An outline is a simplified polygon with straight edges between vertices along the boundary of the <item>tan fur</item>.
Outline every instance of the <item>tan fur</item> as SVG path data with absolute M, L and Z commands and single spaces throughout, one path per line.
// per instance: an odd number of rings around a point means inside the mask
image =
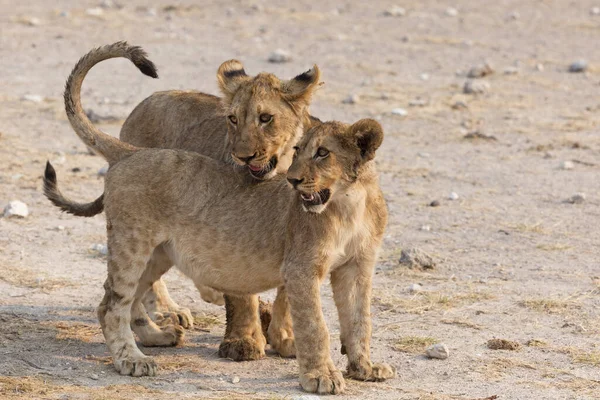
M 286 81 L 265 73 L 252 77 L 246 75 L 242 64 L 236 60 L 230 60 L 220 66 L 217 77 L 223 98 L 192 91 L 171 91 L 155 93 L 137 106 L 123 125 L 120 136 L 121 140 L 140 147 L 157 147 L 189 150 L 228 162 L 234 161 L 240 164 L 244 164 L 240 158 L 255 154 L 254 158 L 247 162 L 255 168 L 264 167 L 273 158 L 277 158 L 277 168 L 264 174 L 261 179 L 270 179 L 277 172 L 286 172 L 293 154 L 292 148 L 303 132 L 316 120 L 310 116 L 308 108 L 312 94 L 319 85 L 320 73 L 316 66 L 293 79 Z M 81 59 L 69 78 L 67 91 L 70 95 L 65 97 L 70 108 L 80 107 L 79 92 L 84 76 L 95 63 L 107 58 L 124 56 L 132 60 L 145 73 L 152 76 L 156 75 L 153 65 L 139 48 L 119 43 L 94 50 Z M 161 323 L 168 321 L 178 322 L 185 327 L 192 327 L 193 320 L 189 309 L 178 306 L 170 297 L 163 281 L 155 282 L 142 301 L 152 320 Z M 235 349 L 235 345 L 230 337 L 240 337 L 250 328 L 243 325 L 247 318 L 244 314 L 253 313 L 253 309 L 245 309 L 241 304 L 253 304 L 257 300 L 247 300 L 236 307 L 227 323 L 239 327 L 239 332 L 227 328 L 232 336 L 226 338 L 231 353 L 220 352 L 223 356 L 238 360 L 253 359 L 256 352 L 264 355 L 264 338 L 257 341 L 253 350 L 248 352 Z M 55 188 L 49 188 L 46 194 L 50 200 L 65 211 L 84 216 L 94 215 L 102 211 L 102 197 L 90 204 L 78 204 L 67 199 Z M 285 329 L 272 329 L 271 337 L 272 347 L 285 356 L 294 356 L 291 327 L 288 322 Z M 222 294 L 206 286 L 197 284 L 203 300 L 217 304 L 223 304 Z M 275 325 L 282 321 L 290 321 L 289 312 L 275 318 Z M 265 112 L 274 117 L 269 123 L 261 123 L 260 118 Z M 152 262 L 170 263 L 168 258 L 156 256 Z M 231 114 L 236 116 L 237 124 L 226 122 Z M 248 349 L 247 340 L 239 339 L 239 346 Z M 76 120 L 77 124 L 87 124 L 85 120 Z M 256 326 L 256 316 L 249 326 Z M 285 308 L 278 307 L 279 312 L 287 312 Z M 148 73 L 148 65 L 152 67 L 153 73 Z
M 172 150 L 146 149 L 125 155 L 109 169 L 105 182 L 105 205 L 109 254 L 105 296 L 98 310 L 101 326 L 115 366 L 120 373 L 136 376 L 156 374 L 157 365 L 137 349 L 132 332 L 135 327 L 137 305 L 146 291 L 165 271 L 148 263 L 157 247 L 162 248 L 179 269 L 193 280 L 233 296 L 253 294 L 284 284 L 291 310 L 302 387 L 309 392 L 326 393 L 342 393 L 345 384 L 341 373 L 335 367 L 329 355 L 329 336 L 320 305 L 319 285 L 330 274 L 340 320 L 342 345 L 348 357 L 348 373 L 350 377 L 365 380 L 381 380 L 394 377 L 394 370 L 388 364 L 372 364 L 370 360 L 370 302 L 371 278 L 387 219 L 387 212 L 372 158 L 383 137 L 381 126 L 375 120 L 362 120 L 350 126 L 336 122 L 325 123 L 312 128 L 300 142 L 287 178 L 297 189 L 292 190 L 281 175 L 257 185 L 239 184 L 246 178 L 238 171 L 223 169 L 221 162 L 193 153 Z M 306 203 L 306 195 L 329 192 L 324 204 Z M 92 126 L 83 136 L 95 137 L 102 146 L 106 138 Z M 176 339 L 171 332 L 164 332 L 164 342 Z M 74 118 L 86 118 L 82 112 Z M 91 125 L 78 124 L 86 130 Z M 325 148 L 327 155 L 319 156 Z

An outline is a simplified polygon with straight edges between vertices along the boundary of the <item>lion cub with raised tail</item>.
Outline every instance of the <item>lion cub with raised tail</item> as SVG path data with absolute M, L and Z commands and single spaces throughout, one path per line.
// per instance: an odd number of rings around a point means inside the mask
M 157 247 L 161 246 L 180 270 L 194 281 L 231 295 L 255 294 L 284 284 L 289 296 L 302 388 L 309 392 L 338 394 L 345 390 L 344 378 L 331 359 L 329 337 L 320 302 L 320 284 L 329 273 L 340 320 L 342 349 L 348 356 L 348 376 L 360 380 L 380 381 L 393 377 L 396 371 L 388 364 L 373 364 L 370 359 L 370 304 L 372 276 L 387 219 L 387 212 L 373 158 L 384 137 L 380 124 L 368 118 L 350 125 L 331 121 L 311 128 L 299 142 L 287 177 L 279 176 L 257 185 L 240 185 L 240 172 L 225 169 L 219 161 L 195 153 L 161 149 L 139 149 L 110 137 L 89 123 L 77 105 L 67 101 L 67 114 L 76 132 L 87 145 L 95 149 L 112 164 L 105 181 L 104 203 L 106 215 L 109 256 L 105 295 L 98 309 L 99 320 L 116 368 L 121 374 L 139 376 L 156 374 L 157 364 L 137 348 L 133 334 L 169 344 L 178 333 L 157 326 L 145 313 L 141 302 L 144 294 L 166 270 L 153 268 L 148 262 Z M 48 163 L 45 179 L 56 185 L 56 174 Z

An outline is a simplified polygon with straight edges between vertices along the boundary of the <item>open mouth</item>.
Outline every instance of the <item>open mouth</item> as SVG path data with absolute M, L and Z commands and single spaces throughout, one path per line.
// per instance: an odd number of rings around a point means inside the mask
M 323 205 L 329 200 L 331 193 L 330 189 L 324 189 L 320 191 L 308 194 L 300 192 L 300 196 L 305 206 L 310 206 Z
M 273 156 L 268 163 L 262 166 L 255 166 L 248 164 L 248 168 L 252 176 L 257 179 L 262 179 L 270 172 L 276 168 L 277 164 L 277 157 Z

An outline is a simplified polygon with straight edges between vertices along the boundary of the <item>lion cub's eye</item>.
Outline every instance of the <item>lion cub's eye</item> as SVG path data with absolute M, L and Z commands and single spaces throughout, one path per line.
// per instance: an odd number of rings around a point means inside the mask
M 234 115 L 229 115 L 228 118 L 231 123 L 235 125 L 236 125 L 238 121 L 236 116 Z
M 265 123 L 267 123 L 271 121 L 273 117 L 272 115 L 266 114 L 261 114 L 259 117 L 260 122 Z
M 329 151 L 326 149 L 322 147 L 319 147 L 316 153 L 316 158 L 324 158 L 328 156 L 329 155 Z

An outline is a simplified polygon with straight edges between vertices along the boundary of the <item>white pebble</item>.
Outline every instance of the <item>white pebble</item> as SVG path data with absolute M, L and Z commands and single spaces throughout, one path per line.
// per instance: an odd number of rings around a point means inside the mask
M 540 63 L 539 62 L 536 66 L 536 70 L 540 72 L 543 72 L 544 70 L 544 65 Z
M 231 381 L 231 383 L 235 384 L 240 382 L 240 378 L 238 376 L 234 376 Z
M 423 231 L 430 231 L 431 229 L 432 228 L 428 225 L 422 225 L 420 229 Z
M 85 11 L 87 15 L 94 16 L 100 16 L 104 14 L 104 10 L 103 9 L 99 7 L 94 7 L 96 8 L 90 8 Z
M 414 283 L 409 286 L 408 291 L 411 293 L 417 293 L 422 291 L 422 287 L 420 284 Z
M 511 66 L 507 67 L 503 71 L 505 75 L 513 75 L 518 74 L 519 71 L 517 67 Z
M 59 231 L 63 231 L 65 228 L 64 226 L 60 225 L 58 225 L 56 229 Z
M 24 17 L 18 20 L 23 24 L 31 26 L 37 26 L 41 24 L 41 20 L 39 18 L 35 17 Z
M 421 73 L 420 75 L 420 79 L 424 81 L 428 81 L 430 79 L 430 75 L 427 73 Z
M 585 202 L 586 196 L 585 194 L 580 192 L 575 194 L 568 199 L 567 202 L 573 204 L 581 204 Z
M 596 15 L 594 16 L 600 15 L 600 7 L 593 7 L 592 9 L 591 7 L 590 14 L 592 15 Z
M 357 104 L 360 100 L 360 99 L 359 95 L 355 94 L 351 94 L 343 100 L 342 103 L 347 104 Z
M 403 7 L 395 6 L 391 8 L 385 11 L 384 10 L 384 15 L 387 16 L 397 17 L 406 15 L 406 11 Z
M 402 108 L 395 108 L 390 112 L 394 115 L 402 116 L 406 116 L 408 114 L 407 110 L 406 110 Z
M 99 380 L 99 376 L 96 374 L 91 374 L 90 377 L 90 379 L 95 380 Z
M 108 165 L 106 165 L 99 169 L 97 173 L 99 177 L 100 176 L 106 176 L 106 175 L 108 171 Z
M 513 20 L 516 20 L 520 18 L 520 13 L 516 11 L 514 11 L 509 14 L 509 18 Z
M 560 165 L 560 169 L 566 170 L 570 170 L 574 169 L 574 163 L 571 161 L 570 161 L 566 160 L 568 161 L 563 161 Z
M 272 63 L 283 63 L 288 62 L 292 60 L 292 58 L 289 52 L 285 50 L 281 49 L 277 49 L 271 53 L 268 58 L 268 61 Z
M 424 152 L 420 152 L 416 154 L 418 155 L 417 156 L 421 157 L 422 158 L 429 158 L 431 156 L 430 153 Z
M 290 400 L 321 400 L 323 399 L 319 396 L 315 395 L 297 395 L 299 396 L 295 396 Z
M 454 17 L 458 15 L 458 13 L 459 13 L 457 9 L 452 7 L 448 7 L 446 10 L 446 15 Z
M 448 348 L 445 344 L 439 343 L 431 346 L 426 349 L 426 355 L 431 358 L 439 359 L 443 360 L 448 358 L 449 356 L 449 350 Z
M 93 244 L 90 249 L 93 251 L 97 252 L 98 254 L 102 256 L 106 256 L 108 254 L 108 250 L 106 245 L 102 244 Z
M 3 215 L 8 218 L 11 217 L 24 218 L 29 215 L 28 206 L 24 203 L 18 200 L 14 200 L 9 203 L 4 209 Z
M 494 73 L 494 69 L 493 68 L 489 63 L 486 62 L 478 65 L 472 66 L 467 75 L 469 78 L 481 78 L 485 76 L 490 75 Z
M 31 94 L 27 94 L 23 96 L 22 97 L 21 99 L 25 101 L 30 101 L 35 103 L 39 103 L 43 101 L 44 99 L 44 97 L 40 95 Z
M 469 80 L 464 84 L 463 91 L 466 94 L 482 94 L 488 92 L 490 88 L 490 84 L 488 82 L 480 80 Z
M 459 195 L 455 192 L 451 192 L 448 197 L 449 200 L 457 200 L 459 199 Z

